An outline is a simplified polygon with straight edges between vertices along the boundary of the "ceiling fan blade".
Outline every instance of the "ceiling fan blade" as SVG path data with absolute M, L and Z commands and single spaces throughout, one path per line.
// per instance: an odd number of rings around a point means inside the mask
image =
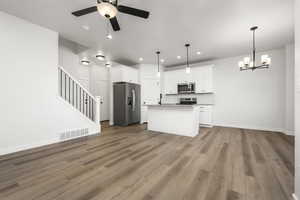
M 96 12 L 97 11 L 97 7 L 96 6 L 92 6 L 94 7 L 91 7 L 84 9 L 73 12 L 72 13 L 74 16 L 79 17 L 84 15 L 89 14 L 93 12 Z
M 142 10 L 134 8 L 121 5 L 119 5 L 118 8 L 119 11 L 124 13 L 132 15 L 143 18 L 148 18 L 150 13 L 147 11 Z
M 116 17 L 112 18 L 111 17 L 110 21 L 114 31 L 119 31 L 120 29 L 120 27 L 118 21 Z

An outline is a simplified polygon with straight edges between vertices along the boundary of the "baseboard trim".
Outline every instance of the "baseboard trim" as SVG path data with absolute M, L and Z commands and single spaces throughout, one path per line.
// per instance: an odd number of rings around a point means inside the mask
M 213 123 L 213 126 L 225 127 L 232 128 L 238 128 L 243 129 L 256 130 L 265 131 L 274 132 L 278 132 L 285 133 L 286 131 L 286 130 L 279 128 L 274 128 L 253 126 L 240 125 L 228 124 L 217 123 Z
M 299 200 L 295 193 L 293 193 L 292 196 L 294 200 Z
M 294 131 L 287 130 L 286 129 L 283 133 L 290 136 L 294 136 Z
M 209 124 L 200 124 L 199 127 L 202 128 L 200 127 L 205 128 L 213 128 L 213 125 Z
M 72 138 L 68 140 L 59 140 L 59 138 L 55 138 L 42 141 L 36 143 L 32 143 L 27 145 L 20 145 L 15 147 L 11 147 L 5 148 L 0 149 L 0 156 L 3 156 L 20 152 L 37 148 L 43 147 L 54 144 L 61 143 L 71 140 L 78 139 L 82 137 L 86 137 L 96 135 L 101 133 L 98 132 L 94 132 L 96 133 L 89 133 L 88 135 L 76 137 Z

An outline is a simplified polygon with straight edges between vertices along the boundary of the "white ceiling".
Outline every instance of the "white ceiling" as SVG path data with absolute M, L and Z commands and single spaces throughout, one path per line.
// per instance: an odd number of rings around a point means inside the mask
M 162 53 L 161 57 L 165 59 L 165 65 L 170 66 L 184 63 L 186 54 L 184 44 L 188 42 L 191 43 L 191 62 L 239 55 L 250 52 L 251 42 L 251 33 L 248 29 L 255 24 L 261 28 L 257 32 L 257 50 L 266 50 L 281 47 L 294 41 L 293 14 L 293 0 L 190 0 L 186 1 L 180 0 L 119 0 L 120 4 L 147 10 L 151 12 L 149 19 L 143 19 L 121 13 L 117 16 L 121 27 L 121 31 L 113 33 L 113 40 L 106 40 L 106 19 L 95 13 L 78 18 L 71 15 L 72 11 L 95 5 L 96 0 L 0 0 L 0 10 L 14 15 L 59 32 L 61 36 L 91 48 L 103 51 L 111 60 L 130 65 L 139 63 L 139 57 L 144 57 L 144 63 L 156 63 L 155 51 L 159 49 Z M 89 32 L 83 29 L 84 25 L 90 26 Z M 201 51 L 202 55 L 196 55 L 196 51 Z M 183 56 L 181 60 L 176 59 L 178 55 Z

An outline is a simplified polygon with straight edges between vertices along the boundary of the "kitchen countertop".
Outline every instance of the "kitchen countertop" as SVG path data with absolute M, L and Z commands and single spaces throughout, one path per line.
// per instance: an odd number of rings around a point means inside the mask
M 143 106 L 154 107 L 191 107 L 206 106 L 211 106 L 214 104 L 161 104 L 163 105 L 155 104 L 151 104 L 149 105 L 145 105 Z
M 177 107 L 175 106 L 180 107 L 185 107 L 200 106 L 212 106 L 215 104 L 160 104 L 162 105 L 158 104 L 150 104 L 146 105 L 142 105 L 145 106 L 164 106 Z

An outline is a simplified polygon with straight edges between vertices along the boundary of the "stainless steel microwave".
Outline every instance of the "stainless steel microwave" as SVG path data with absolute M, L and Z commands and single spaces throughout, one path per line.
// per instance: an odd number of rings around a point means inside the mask
M 184 94 L 195 93 L 195 83 L 180 83 L 178 84 L 177 85 L 177 90 L 178 94 Z

